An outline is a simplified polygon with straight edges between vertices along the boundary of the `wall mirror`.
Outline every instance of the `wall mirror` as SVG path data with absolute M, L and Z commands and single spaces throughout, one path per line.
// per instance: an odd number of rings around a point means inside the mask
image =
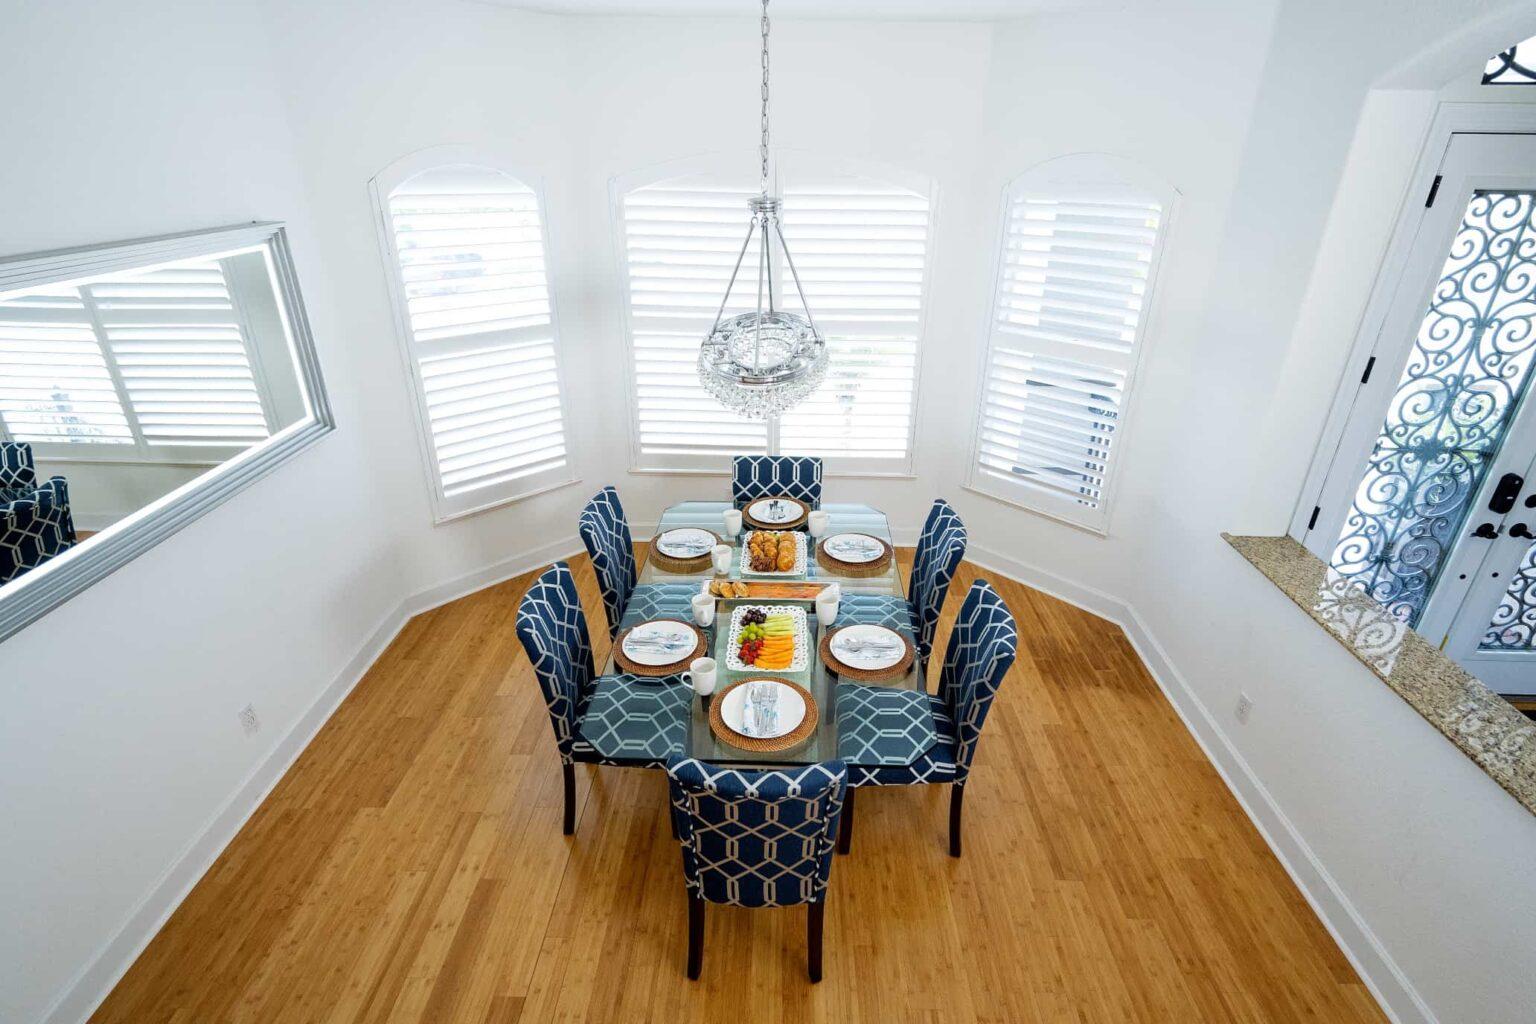
M 281 223 L 260 223 L 47 253 L 0 258 L 0 641 L 191 522 L 334 428 Z

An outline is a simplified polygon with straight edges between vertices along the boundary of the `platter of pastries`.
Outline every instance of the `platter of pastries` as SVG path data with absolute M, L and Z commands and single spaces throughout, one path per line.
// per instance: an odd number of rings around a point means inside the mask
M 797 532 L 757 530 L 748 533 L 742 546 L 741 565 L 741 574 L 788 576 L 804 575 L 806 568 L 806 539 L 804 534 Z

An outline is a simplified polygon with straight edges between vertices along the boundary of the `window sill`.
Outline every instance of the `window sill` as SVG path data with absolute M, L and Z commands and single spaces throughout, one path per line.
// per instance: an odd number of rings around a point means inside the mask
M 1235 536 L 1223 533 L 1223 538 L 1260 572 L 1529 811 L 1536 814 L 1536 725 L 1477 679 L 1454 663 L 1422 636 L 1401 623 L 1380 604 L 1330 570 L 1327 565 L 1291 537 Z
M 968 482 L 962 485 L 962 489 L 989 499 L 1075 529 L 1099 538 L 1108 538 L 1107 527 L 1085 523 L 1028 503 L 1020 499 L 990 488 L 975 482 Z

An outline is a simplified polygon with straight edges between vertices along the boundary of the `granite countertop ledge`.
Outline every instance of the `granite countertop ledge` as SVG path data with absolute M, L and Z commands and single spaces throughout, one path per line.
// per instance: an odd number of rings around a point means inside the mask
M 1290 537 L 1238 536 L 1223 534 L 1223 538 L 1258 570 L 1526 808 L 1536 814 L 1536 726 L 1474 676 L 1462 669 L 1418 633 L 1408 628 L 1382 606 Z

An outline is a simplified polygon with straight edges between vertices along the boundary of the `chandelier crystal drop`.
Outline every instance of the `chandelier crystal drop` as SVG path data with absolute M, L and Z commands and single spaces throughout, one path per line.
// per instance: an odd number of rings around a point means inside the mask
M 751 418 L 775 418 L 814 391 L 825 378 L 828 356 L 825 339 L 816 327 L 780 226 L 781 199 L 769 195 L 769 109 L 768 0 L 763 0 L 761 22 L 761 85 L 760 194 L 749 201 L 751 221 L 712 328 L 700 347 L 697 370 L 702 386 L 725 407 Z M 724 314 L 749 249 L 757 239 L 757 299 L 754 311 L 725 318 Z M 776 308 L 774 275 L 780 258 L 789 269 L 804 315 Z

